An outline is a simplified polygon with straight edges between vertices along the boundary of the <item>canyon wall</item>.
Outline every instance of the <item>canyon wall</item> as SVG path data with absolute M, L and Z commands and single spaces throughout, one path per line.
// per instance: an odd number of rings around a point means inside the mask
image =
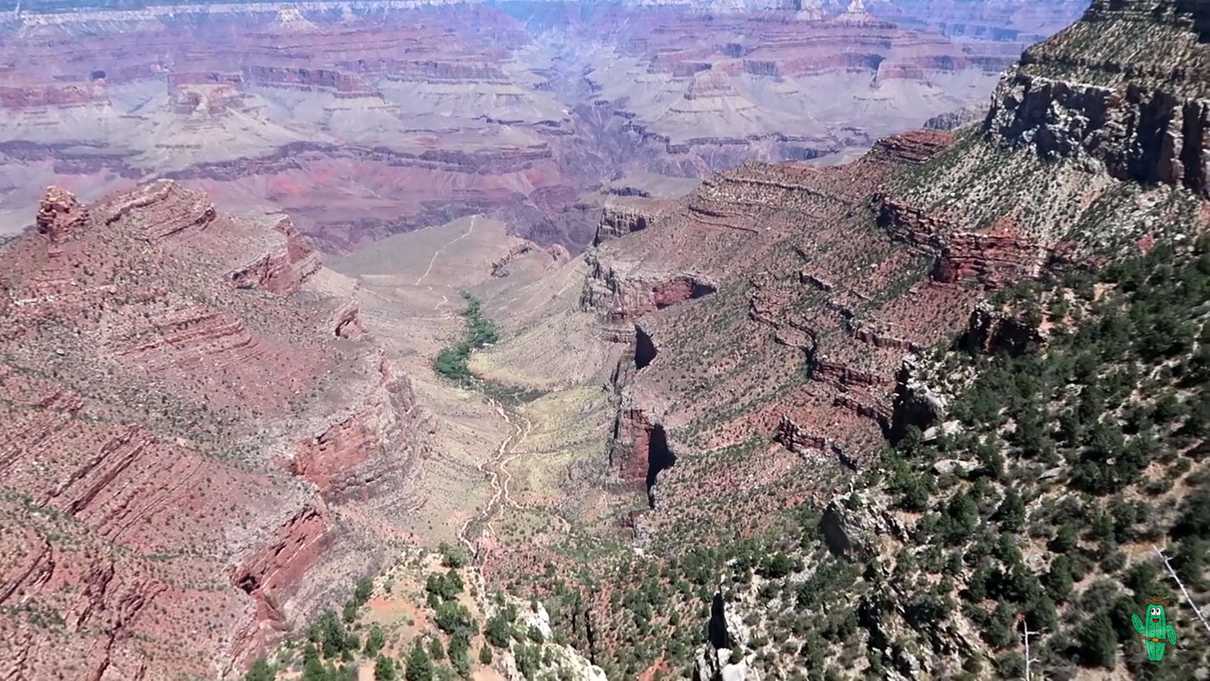
M 357 309 L 315 284 L 322 267 L 307 241 L 281 220 L 254 222 L 229 219 L 204 195 L 165 180 L 86 205 L 61 188 L 48 189 L 36 218 L 36 228 L 0 247 L 3 276 L 0 335 L 0 508 L 6 531 L 0 539 L 0 656 L 13 678 L 174 678 L 183 672 L 206 678 L 234 678 L 248 659 L 323 605 L 344 597 L 356 578 L 380 565 L 383 547 L 397 536 L 413 460 L 427 447 L 408 380 L 383 358 L 370 339 L 348 340 Z M 365 516 L 369 503 L 386 517 Z
M 1129 2 L 1094 2 L 1084 21 L 1026 52 L 1019 67 L 1000 84 L 984 126 L 987 134 L 1004 145 L 1033 147 L 1043 158 L 1078 158 L 1094 172 L 1102 170 L 1119 179 L 1181 185 L 1210 197 L 1210 82 L 1206 77 L 1206 59 L 1197 28 L 1210 19 L 1210 9 L 1203 3 L 1159 3 L 1140 0 Z M 1164 54 L 1176 53 L 1179 63 L 1154 64 L 1133 57 L 1143 43 L 1163 42 Z M 1092 31 L 1097 31 L 1097 46 L 1089 48 L 1087 41 Z
M 62 185 L 88 199 L 162 176 L 205 190 L 231 211 L 283 210 L 323 251 L 346 252 L 375 239 L 478 213 L 496 213 L 519 235 L 579 252 L 593 240 L 594 221 L 583 216 L 606 203 L 600 186 L 621 178 L 702 177 L 751 159 L 839 161 L 862 151 L 877 137 L 981 101 L 1024 44 L 1021 38 L 984 35 L 958 41 L 926 26 L 913 29 L 859 9 L 755 4 L 607 4 L 575 9 L 563 3 L 341 2 L 218 4 L 95 3 L 70 9 L 53 2 L 22 3 L 0 19 L 0 111 L 0 189 L 9 208 L 0 213 L 0 233 L 14 233 L 27 224 L 46 184 Z M 907 3 L 900 17 L 925 12 Z M 1021 19 L 1009 13 L 995 16 L 1009 25 Z

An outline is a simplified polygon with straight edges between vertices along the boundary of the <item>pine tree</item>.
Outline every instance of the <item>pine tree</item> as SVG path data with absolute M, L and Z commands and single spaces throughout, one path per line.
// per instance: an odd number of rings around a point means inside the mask
M 372 593 L 373 583 L 369 577 L 362 577 L 356 584 L 353 599 L 357 606 L 364 605 L 369 599 Z
M 433 637 L 435 638 L 430 639 L 428 649 L 430 658 L 433 660 L 439 661 L 445 658 L 445 652 L 442 644 L 439 638 Z
M 431 661 L 422 644 L 418 640 L 415 641 L 407 659 L 405 677 L 406 681 L 432 681 L 433 677 L 433 666 Z
M 396 674 L 395 665 L 390 658 L 382 655 L 378 655 L 376 661 L 374 669 L 374 677 L 375 681 L 394 681 Z
M 1016 531 L 1020 529 L 1025 519 L 1026 512 L 1025 505 L 1020 495 L 1014 490 L 1009 488 L 995 515 L 995 519 L 999 522 L 1003 530 Z
M 347 632 L 342 622 L 331 610 L 324 612 L 320 618 L 320 630 L 322 638 L 322 651 L 325 658 L 334 659 L 338 657 L 345 651 L 348 641 Z
M 302 681 L 328 681 L 328 671 L 317 655 L 308 657 L 305 660 L 302 677 Z
M 1111 670 L 1116 666 L 1117 638 L 1108 615 L 1104 612 L 1098 612 L 1088 619 L 1080 628 L 1078 633 L 1079 649 L 1081 658 L 1086 665 L 1103 667 Z
M 383 631 L 378 624 L 373 624 L 365 640 L 364 652 L 367 657 L 375 657 L 382 648 L 385 642 L 385 636 Z

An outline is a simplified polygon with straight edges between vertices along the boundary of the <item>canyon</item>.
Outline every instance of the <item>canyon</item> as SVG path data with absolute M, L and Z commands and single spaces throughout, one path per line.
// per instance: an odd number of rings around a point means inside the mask
M 484 212 L 501 219 L 518 235 L 578 252 L 590 243 L 603 206 L 617 190 L 685 191 L 685 183 L 750 160 L 814 160 L 823 164 L 854 157 L 881 136 L 984 101 L 1001 72 L 1040 31 L 1053 32 L 1076 16 L 1078 2 L 1038 11 L 972 11 L 968 3 L 952 2 L 949 15 L 918 3 L 797 3 L 793 8 L 770 5 L 492 3 L 395 0 L 303 3 L 88 5 L 71 9 L 52 2 L 17 3 L 0 13 L 0 192 L 0 236 L 27 226 L 46 185 L 63 186 L 88 201 L 154 179 L 174 179 L 238 213 L 288 212 L 298 229 L 326 252 L 344 253 L 386 236 Z M 923 18 L 952 17 L 1016 28 L 1002 34 L 972 29 L 949 35 Z
M 2 25 L 5 211 L 17 216 L 0 247 L 0 674 L 13 679 L 238 678 L 259 658 L 304 678 L 312 622 L 344 601 L 356 634 L 384 626 L 390 658 L 425 640 L 455 650 L 431 579 L 456 572 L 473 625 L 476 680 L 564 674 L 576 678 L 785 679 L 818 660 L 834 672 L 934 679 L 968 672 L 964 658 L 997 659 L 1005 650 L 951 627 L 932 639 L 903 592 L 841 590 L 866 661 L 780 625 L 787 602 L 757 591 L 780 577 L 814 581 L 825 557 L 913 552 L 910 514 L 890 507 L 879 485 L 888 446 L 945 429 L 944 411 L 971 376 L 929 373 L 948 351 L 1025 353 L 1049 335 L 994 302 L 1006 291 L 1094 271 L 1165 244 L 1186 249 L 1209 229 L 1205 4 L 1180 0 L 1097 0 L 1078 23 L 1046 39 L 1085 8 L 1079 2 L 802 2 L 761 5 L 353 2 L 227 5 L 21 6 Z M 460 347 L 488 319 L 492 339 L 467 350 L 466 378 L 440 372 L 443 352 Z M 322 657 L 371 679 L 375 659 Z M 502 612 L 517 634 L 500 646 L 488 640 Z M 1191 454 L 1180 484 L 1195 486 L 1203 464 Z M 798 535 L 800 521 L 826 538 L 825 547 Z

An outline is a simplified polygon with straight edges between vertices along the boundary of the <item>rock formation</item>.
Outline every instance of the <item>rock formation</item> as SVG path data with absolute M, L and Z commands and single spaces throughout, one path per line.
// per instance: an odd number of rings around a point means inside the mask
M 72 194 L 58 187 L 49 187 L 41 203 L 36 221 L 39 232 L 45 235 L 53 242 L 60 242 L 70 238 L 73 232 L 82 228 L 88 223 L 88 214 Z
M 203 194 L 163 181 L 84 206 L 63 189 L 48 189 L 34 229 L 0 247 L 6 290 L 0 346 L 0 510 L 6 530 L 0 541 L 6 559 L 0 567 L 0 653 L 15 678 L 166 678 L 183 673 L 209 678 L 234 677 L 248 659 L 380 562 L 372 544 L 391 534 L 391 521 L 365 524 L 358 509 L 370 499 L 380 508 L 397 507 L 406 494 L 409 462 L 424 446 L 408 382 L 366 342 L 348 340 L 356 318 L 344 301 L 310 285 L 309 276 L 322 268 L 313 251 L 285 222 L 259 224 L 223 216 Z
M 1197 29 L 1210 15 L 1204 3 L 1170 3 L 1145 0 L 1118 2 L 1099 0 L 1089 10 L 1084 21 L 1025 52 L 1017 70 L 1000 85 L 984 126 L 988 135 L 1005 145 L 1032 147 L 1045 158 L 1077 158 L 1094 171 L 1101 170 L 1121 179 L 1182 185 L 1210 197 L 1210 133 L 1210 86 L 1204 77 L 1209 57 Z M 1158 45 L 1155 51 L 1137 43 L 1146 26 L 1146 43 Z M 1163 54 L 1163 64 L 1150 61 Z M 1088 41 L 1094 34 L 1096 44 L 1090 48 Z

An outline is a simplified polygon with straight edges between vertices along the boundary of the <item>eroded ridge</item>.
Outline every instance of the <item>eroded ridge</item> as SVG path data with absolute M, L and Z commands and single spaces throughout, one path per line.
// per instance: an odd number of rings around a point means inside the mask
M 310 246 L 284 221 L 253 222 L 221 215 L 205 195 L 166 180 L 84 206 L 63 189 L 48 189 L 34 229 L 0 248 L 4 272 L 0 341 L 0 509 L 7 531 L 0 540 L 6 559 L 0 569 L 0 651 L 18 678 L 58 673 L 67 678 L 164 678 L 170 670 L 209 678 L 229 673 L 325 599 L 331 577 L 366 571 L 381 559 L 373 547 L 403 532 L 365 509 L 403 508 L 413 458 L 426 447 L 408 380 L 366 339 L 348 340 L 357 324 L 356 306 L 313 283 L 322 266 Z M 58 613 L 58 625 L 46 629 L 47 613 Z

